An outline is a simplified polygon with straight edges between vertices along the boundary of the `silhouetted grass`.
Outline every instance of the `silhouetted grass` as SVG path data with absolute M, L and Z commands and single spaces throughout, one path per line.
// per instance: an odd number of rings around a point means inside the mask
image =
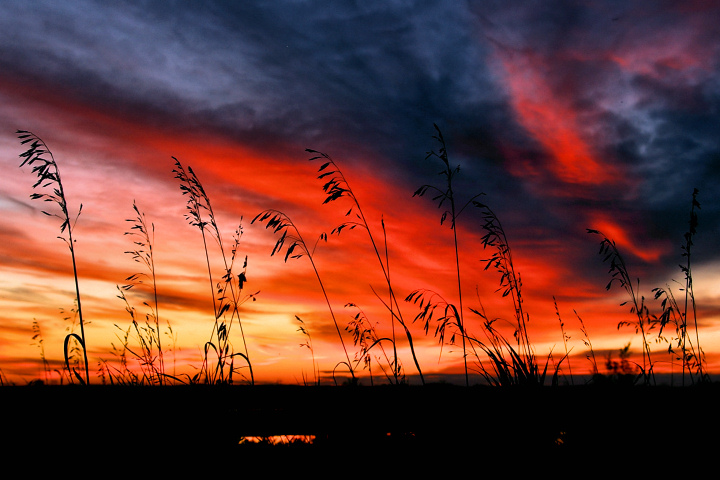
M 124 349 L 132 354 L 140 361 L 144 376 L 148 381 L 162 385 L 166 382 L 164 359 L 164 354 L 162 346 L 155 263 L 153 248 L 154 240 L 154 224 L 152 223 L 148 226 L 144 213 L 140 211 L 135 202 L 133 202 L 133 207 L 136 217 L 125 221 L 132 223 L 132 227 L 124 234 L 135 237 L 135 250 L 127 251 L 135 261 L 145 266 L 147 273 L 142 272 L 133 274 L 124 280 L 129 283 L 122 286 L 119 297 L 126 304 L 126 310 L 130 315 L 140 350 L 137 352 L 129 348 L 127 340 L 128 335 L 125 336 Z M 136 320 L 134 307 L 131 307 L 123 291 L 128 291 L 138 285 L 143 284 L 145 279 L 149 281 L 152 294 L 152 304 L 146 301 L 142 304 L 151 310 L 145 317 L 144 325 L 140 326 Z
M 297 331 L 301 332 L 301 333 L 308 339 L 299 346 L 308 348 L 311 353 L 313 370 L 313 385 L 319 385 L 320 381 L 319 369 L 316 363 L 315 356 L 314 348 L 312 343 L 312 339 L 309 331 L 305 326 L 304 322 L 299 316 L 295 315 L 296 320 L 298 321 L 300 325 Z M 303 381 L 304 385 L 307 385 L 307 381 L 303 373 Z
M 604 256 L 603 262 L 608 262 L 610 266 L 609 272 L 612 278 L 606 286 L 607 291 L 616 281 L 625 290 L 630 298 L 631 306 L 630 312 L 635 315 L 636 320 L 632 322 L 620 321 L 617 327 L 626 326 L 634 327 L 636 332 L 641 335 L 643 346 L 643 363 L 641 368 L 643 378 L 646 384 L 655 382 L 648 335 L 654 325 L 648 309 L 645 303 L 645 297 L 638 294 L 639 288 L 639 279 L 635 280 L 638 287 L 634 287 L 625 262 L 614 241 L 596 229 L 587 229 L 588 233 L 595 234 L 602 237 L 599 254 Z M 622 302 L 622 307 L 629 302 Z
M 237 368 L 234 364 L 234 359 L 238 356 L 244 359 L 249 369 L 250 383 L 254 385 L 254 376 L 241 319 L 238 308 L 241 304 L 250 299 L 254 300 L 258 292 L 241 297 L 244 284 L 246 280 L 247 257 L 246 256 L 240 274 L 235 274 L 233 270 L 243 226 L 236 229 L 230 260 L 228 261 L 223 242 L 208 195 L 191 167 L 186 170 L 177 158 L 173 157 L 176 167 L 173 172 L 180 183 L 181 193 L 187 197 L 187 211 L 186 218 L 190 224 L 201 231 L 210 286 L 215 320 L 210 340 L 205 343 L 203 365 L 201 373 L 206 383 L 233 383 L 233 375 Z M 222 276 L 222 282 L 215 283 L 213 279 L 206 231 L 218 245 L 225 270 Z M 244 352 L 234 352 L 230 340 L 231 332 L 235 319 L 240 329 Z M 211 349 L 218 358 L 214 369 L 208 364 L 208 353 Z M 229 320 L 225 317 L 228 310 L 231 314 Z
M 470 385 L 467 358 L 470 353 L 478 360 L 477 372 L 491 385 L 519 385 L 544 384 L 549 362 L 552 357 L 550 353 L 543 369 L 539 366 L 527 332 L 528 315 L 524 310 L 520 276 L 515 270 L 509 245 L 503 228 L 498 218 L 489 206 L 476 200 L 483 193 L 475 195 L 460 207 L 456 203 L 453 181 L 460 171 L 460 167 L 451 168 L 448 158 L 447 147 L 439 127 L 435 125 L 436 135 L 432 136 L 441 144 L 438 152 L 430 151 L 426 158 L 434 157 L 441 160 L 444 168 L 439 174 L 446 181 L 442 188 L 424 184 L 413 195 L 422 196 L 431 190 L 435 193 L 433 198 L 441 209 L 444 204 L 450 206 L 441 216 L 441 225 L 448 219 L 453 233 L 455 259 L 454 266 L 457 282 L 458 305 L 447 301 L 436 291 L 425 289 L 415 290 L 405 299 L 418 305 L 421 309 L 414 320 L 423 322 L 426 335 L 433 320 L 437 323 L 434 333 L 442 347 L 450 329 L 449 343 L 454 344 L 458 334 L 462 341 L 465 381 L 466 386 Z M 484 259 L 486 271 L 491 266 L 501 274 L 499 290 L 503 296 L 512 299 L 515 315 L 515 330 L 513 335 L 518 347 L 513 347 L 493 325 L 497 319 L 487 317 L 480 301 L 480 308 L 468 309 L 481 318 L 484 340 L 480 340 L 465 327 L 457 227 L 457 220 L 469 205 L 480 209 L 484 234 L 481 240 L 484 249 L 492 248 L 493 252 L 490 258 Z M 560 364 L 567 357 L 567 353 L 556 366 L 552 383 L 556 383 Z M 491 367 L 485 366 L 478 349 L 487 357 Z
M 574 384 L 570 358 L 569 337 L 554 296 L 552 296 L 565 350 L 557 363 L 550 352 L 544 361 L 538 359 L 528 334 L 530 316 L 525 307 L 520 273 L 516 270 L 507 235 L 497 215 L 488 205 L 477 200 L 481 193 L 460 205 L 454 183 L 461 169 L 451 167 L 446 144 L 437 124 L 434 137 L 440 149 L 427 153 L 426 159 L 438 159 L 442 165 L 440 187 L 427 184 L 416 190 L 412 196 L 423 196 L 430 192 L 443 212 L 439 222 L 452 230 L 453 267 L 456 279 L 457 302 L 447 300 L 433 289 L 416 289 L 404 298 L 420 308 L 413 321 L 421 324 L 426 335 L 433 334 L 438 340 L 441 356 L 445 345 L 462 343 L 464 384 L 470 386 L 469 356 L 475 357 L 477 377 L 490 385 L 544 385 L 550 376 L 550 384 L 557 385 L 561 365 L 566 361 L 570 384 Z M 285 213 L 269 208 L 252 219 L 279 235 L 270 255 L 285 251 L 284 260 L 307 256 L 320 286 L 346 358 L 334 366 L 333 377 L 339 366 L 346 366 L 354 384 L 359 383 L 357 372 L 363 364 L 373 385 L 379 368 L 387 383 L 405 384 L 405 373 L 398 358 L 395 334 L 396 323 L 404 329 L 420 381 L 425 384 L 408 324 L 404 319 L 392 282 L 384 218 L 380 220 L 383 244 L 375 236 L 353 190 L 331 156 L 308 148 L 312 161 L 319 161 L 318 178 L 324 181 L 325 204 L 344 199 L 350 202 L 346 220 L 331 231 L 331 235 L 358 228 L 366 231 L 387 287 L 387 297 L 376 294 L 389 313 L 392 336 L 380 336 L 361 308 L 351 302 L 345 305 L 359 310 L 345 328 L 358 350 L 352 361 L 343 334 L 313 257 L 319 241 L 328 241 L 324 232 L 310 249 L 295 225 Z M 653 314 L 639 290 L 639 279 L 633 282 L 621 252 L 613 240 L 596 229 L 586 230 L 601 237 L 600 252 L 612 278 L 606 288 L 617 282 L 627 291 L 634 321 L 620 321 L 618 326 L 633 326 L 642 339 L 642 365 L 633 365 L 629 343 L 619 350 L 619 361 L 608 354 L 605 363 L 606 377 L 655 384 L 655 361 L 650 348 L 655 330 L 659 341 L 670 324 L 676 328 L 668 350 L 682 362 L 684 386 L 687 374 L 692 383 L 706 383 L 709 379 L 700 339 L 692 276 L 692 249 L 698 223 L 698 190 L 693 191 L 689 226 L 682 249 L 683 295 L 679 302 L 670 288 L 653 288 L 655 300 L 660 302 L 660 315 Z M 247 364 L 250 385 L 256 383 L 238 307 L 258 293 L 243 295 L 248 260 L 237 255 L 243 227 L 237 227 L 230 249 L 224 245 L 209 198 L 195 172 L 173 157 L 175 164 L 173 172 L 187 201 L 187 221 L 201 232 L 214 313 L 214 323 L 210 338 L 204 345 L 203 365 L 199 374 L 188 378 L 188 383 L 231 384 L 239 368 L 234 361 L 239 357 Z M 132 322 L 120 337 L 121 349 L 112 345 L 119 362 L 118 368 L 101 359 L 101 375 L 114 385 L 162 385 L 178 376 L 166 374 L 158 299 L 154 250 L 154 227 L 134 202 L 135 218 L 128 220 L 135 247 L 127 252 L 147 270 L 130 276 L 118 293 Z M 31 198 L 56 204 L 61 213 L 42 212 L 61 220 L 60 232 L 71 253 L 75 287 L 75 307 L 65 319 L 73 321 L 64 340 L 65 371 L 59 375 L 84 384 L 90 383 L 83 315 L 75 256 L 73 231 L 83 205 L 71 219 L 57 165 L 45 142 L 30 132 L 18 130 L 18 139 L 29 148 L 20 155 L 38 178 Z M 482 260 L 486 270 L 495 270 L 500 277 L 497 293 L 512 303 L 514 317 L 508 320 L 487 316 L 478 294 L 479 307 L 468 309 L 463 298 L 458 220 L 470 205 L 468 211 L 479 212 L 483 249 L 491 254 Z M 143 322 L 123 292 L 147 281 L 151 299 L 143 303 L 149 310 Z M 588 331 L 576 310 L 594 381 L 602 381 Z M 312 357 L 314 387 L 320 384 L 320 375 L 310 335 L 302 320 L 296 316 Z M 39 346 L 46 384 L 50 373 L 38 322 L 33 322 L 33 341 Z M 215 242 L 224 266 L 219 282 L 211 269 L 210 244 Z M 474 313 L 481 321 L 479 334 L 469 331 L 464 310 Z M 242 339 L 242 351 L 236 352 L 229 337 L 236 322 Z M 498 321 L 508 321 L 513 327 L 512 341 L 497 329 Z M 140 369 L 131 368 L 128 355 L 136 360 Z M 73 333 L 77 322 L 81 334 Z
M 406 323 L 392 285 L 384 219 L 380 219 L 384 241 L 384 259 L 356 195 L 353 191 L 344 175 L 333 159 L 327 154 L 311 149 L 305 150 L 314 155 L 309 161 L 321 160 L 322 164 L 318 169 L 318 178 L 324 180 L 323 190 L 327 195 L 324 204 L 330 203 L 343 198 L 349 199 L 351 206 L 344 216 L 352 219 L 345 222 L 334 228 L 330 233 L 339 235 L 344 229 L 351 230 L 358 228 L 365 230 L 368 235 L 371 245 L 378 261 L 387 286 L 388 294 L 388 301 L 386 302 L 375 292 L 380 300 L 390 313 L 392 336 L 390 340 L 393 350 L 393 361 L 391 365 L 393 372 L 394 382 L 397 384 L 401 383 L 401 365 L 397 355 L 397 345 L 395 335 L 395 322 L 399 323 L 404 330 L 415 366 L 422 383 L 426 383 L 416 354 L 412 335 Z M 377 345 L 381 346 L 380 342 L 371 342 L 370 349 Z
M 44 345 L 44 341 L 39 323 L 35 319 L 32 324 L 32 329 L 33 333 L 32 340 L 35 341 L 40 351 L 40 357 L 42 362 L 43 370 L 44 382 L 47 383 L 49 382 L 50 371 L 50 367 L 45 354 Z
M 565 332 L 565 325 L 560 314 L 558 307 L 556 298 L 553 295 L 553 302 L 556 313 L 560 326 L 564 349 L 565 353 L 565 357 L 567 360 L 568 370 L 571 383 L 572 381 L 572 371 L 570 359 L 570 352 L 568 349 L 567 342 L 572 338 Z
M 457 281 L 458 308 L 443 301 L 449 307 L 443 319 L 443 326 L 454 325 L 459 332 L 461 337 L 466 385 L 469 386 L 469 378 L 467 360 L 467 348 L 466 344 L 467 334 L 465 330 L 464 314 L 457 229 L 457 222 L 458 218 L 465 208 L 473 203 L 474 199 L 484 194 L 477 194 L 469 200 L 461 207 L 456 204 L 455 193 L 453 186 L 453 180 L 460 171 L 459 165 L 454 168 L 450 166 L 446 145 L 441 131 L 438 126 L 434 125 L 437 134 L 432 137 L 441 144 L 438 152 L 433 151 L 428 152 L 426 158 L 435 157 L 443 163 L 443 170 L 438 174 L 445 179 L 444 185 L 440 188 L 429 184 L 423 185 L 414 192 L 413 196 L 422 196 L 429 191 L 435 192 L 433 200 L 438 202 L 438 208 L 442 208 L 443 204 L 448 203 L 450 208 L 442 213 L 440 221 L 441 225 L 447 220 L 449 215 L 451 229 L 453 233 L 455 261 L 455 269 Z M 423 293 L 416 291 L 407 300 L 417 299 L 417 295 L 423 296 Z M 448 312 L 452 312 L 452 317 L 448 316 Z M 455 320 L 450 320 L 453 316 Z
M 32 193 L 31 198 L 56 204 L 60 210 L 60 214 L 47 211 L 41 212 L 46 215 L 59 218 L 61 222 L 59 239 L 63 240 L 70 250 L 75 286 L 77 310 L 80 328 L 80 336 L 72 332 L 66 336 L 64 341 L 65 363 L 69 373 L 71 370 L 79 382 L 89 384 L 89 369 L 84 328 L 85 324 L 83 316 L 75 254 L 75 242 L 73 238 L 73 231 L 77 220 L 82 210 L 82 203 L 75 217 L 71 219 L 59 170 L 53 155 L 43 140 L 33 133 L 28 131 L 18 130 L 17 135 L 23 145 L 29 144 L 29 148 L 19 156 L 25 159 L 21 162 L 20 167 L 28 165 L 33 167 L 32 172 L 37 175 L 37 181 L 32 187 L 50 193 Z M 71 369 L 69 363 L 69 343 L 73 338 L 80 344 L 83 353 L 85 374 L 84 379 L 75 369 Z
M 284 249 L 286 240 L 288 244 L 284 259 L 286 263 L 289 257 L 295 259 L 306 256 L 310 262 L 325 299 L 346 358 L 346 362 L 339 362 L 333 370 L 333 376 L 338 365 L 345 365 L 352 377 L 352 382 L 356 384 L 355 372 L 342 336 L 340 328 L 324 285 L 314 260 L 314 252 L 320 240 L 327 241 L 327 235 L 322 232 L 311 251 L 296 226 L 286 214 L 277 210 L 269 209 L 260 213 L 252 220 L 251 224 L 257 222 L 266 223 L 265 228 L 272 229 L 275 234 L 280 233 L 280 237 L 277 241 L 270 255 L 273 256 Z
M 381 369 L 389 382 L 397 384 L 404 383 L 404 375 L 399 366 L 395 368 L 396 362 L 389 358 L 383 346 L 383 342 L 391 343 L 394 353 L 396 353 L 395 344 L 393 339 L 385 337 L 379 337 L 375 328 L 366 315 L 355 303 L 349 303 L 344 306 L 349 307 L 357 308 L 358 312 L 353 317 L 346 327 L 346 330 L 352 334 L 355 346 L 359 346 L 360 350 L 355 356 L 356 364 L 363 363 L 364 367 L 368 369 L 370 376 L 371 387 L 373 385 L 372 362 L 371 350 L 376 347 L 380 348 L 382 355 L 392 374 L 388 374 L 383 367 L 382 363 L 378 362 L 378 365 Z

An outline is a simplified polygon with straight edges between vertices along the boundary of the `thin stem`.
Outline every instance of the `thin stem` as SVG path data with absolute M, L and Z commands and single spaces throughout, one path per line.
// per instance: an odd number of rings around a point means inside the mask
M 85 365 L 85 384 L 89 384 L 89 367 L 87 355 L 86 340 L 84 330 L 84 319 L 82 310 L 77 268 L 72 232 L 82 209 L 81 204 L 75 221 L 71 224 L 64 190 L 59 169 L 52 153 L 42 139 L 31 132 L 18 130 L 17 135 L 23 145 L 32 142 L 29 149 L 19 156 L 26 158 L 21 163 L 21 167 L 27 164 L 32 165 L 37 162 L 41 163 L 33 168 L 33 172 L 37 174 L 38 180 L 32 188 L 40 186 L 46 187 L 53 183 L 57 185 L 52 194 L 42 193 L 31 194 L 31 198 L 54 202 L 61 208 L 62 216 L 45 212 L 46 215 L 59 217 L 62 221 L 61 228 L 61 234 L 67 229 L 69 238 L 59 237 L 68 245 L 71 255 L 78 312 L 81 333 L 80 338 Z M 50 160 L 43 158 L 44 153 L 49 154 Z

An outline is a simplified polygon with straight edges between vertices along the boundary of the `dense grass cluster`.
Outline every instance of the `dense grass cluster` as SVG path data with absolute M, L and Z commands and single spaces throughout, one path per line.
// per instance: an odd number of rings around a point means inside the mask
M 398 356 L 399 335 L 409 347 L 415 373 L 423 385 L 426 381 L 416 351 L 410 324 L 421 324 L 426 335 L 434 335 L 441 349 L 450 344 L 462 349 L 464 384 L 470 386 L 473 372 L 485 383 L 498 386 L 559 384 L 560 372 L 573 383 L 565 324 L 555 304 L 564 346 L 564 355 L 539 359 L 527 331 L 530 318 L 525 307 L 520 273 L 516 270 L 509 241 L 500 220 L 488 204 L 479 201 L 481 192 L 461 202 L 453 184 L 461 169 L 451 164 L 442 131 L 435 125 L 438 150 L 429 151 L 427 158 L 441 163 L 441 185 L 424 184 L 412 196 L 431 196 L 441 210 L 440 223 L 452 230 L 452 260 L 456 281 L 455 298 L 449 299 L 430 289 L 418 289 L 399 300 L 392 279 L 384 219 L 380 221 L 379 234 L 367 219 L 357 196 L 334 159 L 324 153 L 309 149 L 310 161 L 319 162 L 318 179 L 323 180 L 324 204 L 347 202 L 346 220 L 331 230 L 331 236 L 354 230 L 364 231 L 375 255 L 384 281 L 384 291 L 373 291 L 385 309 L 389 336 L 381 336 L 360 307 L 352 303 L 345 305 L 358 311 L 345 327 L 337 319 L 315 260 L 318 243 L 328 241 L 328 234 L 322 233 L 313 245 L 306 242 L 298 227 L 285 212 L 270 209 L 256 214 L 251 223 L 260 223 L 279 237 L 269 255 L 284 254 L 284 261 L 307 257 L 325 299 L 344 355 L 331 371 L 334 380 L 337 372 L 349 372 L 351 384 L 358 384 L 360 370 L 367 369 L 373 383 L 373 368 L 381 370 L 385 382 L 396 385 L 407 383 L 406 370 Z M 243 303 L 255 300 L 257 293 L 245 293 L 248 258 L 238 253 L 243 230 L 240 222 L 229 248 L 222 238 L 209 196 L 193 169 L 174 158 L 173 173 L 187 202 L 186 221 L 201 234 L 214 317 L 208 340 L 204 343 L 202 365 L 196 375 L 178 375 L 168 368 L 167 356 L 175 339 L 171 324 L 160 315 L 154 252 L 154 227 L 134 201 L 127 235 L 133 239 L 133 248 L 127 251 L 143 270 L 127 277 L 118 291 L 130 319 L 129 327 L 119 327 L 121 344 L 112 348 L 118 362 L 101 361 L 100 375 L 103 383 L 122 385 L 211 384 L 234 384 L 240 380 L 255 385 L 251 353 L 240 316 Z M 666 339 L 683 368 L 683 384 L 708 381 L 704 358 L 700 343 L 692 281 L 691 253 L 697 226 L 698 190 L 693 191 L 689 231 L 685 234 L 682 297 L 677 298 L 669 286 L 652 290 L 660 306 L 660 314 L 652 314 L 645 298 L 638 293 L 639 280 L 634 281 L 615 242 L 598 230 L 588 229 L 589 233 L 600 237 L 600 253 L 609 267 L 609 290 L 614 283 L 626 290 L 632 318 L 619 324 L 634 328 L 642 341 L 642 364 L 628 362 L 629 344 L 621 351 L 619 363 L 608 357 L 602 376 L 586 327 L 576 311 L 594 380 L 623 379 L 632 383 L 655 384 L 655 362 L 649 345 L 654 336 Z M 60 237 L 70 249 L 75 285 L 75 306 L 69 318 L 77 319 L 80 334 L 71 331 L 64 340 L 64 370 L 60 378 L 70 383 L 90 384 L 90 376 L 73 232 L 82 208 L 71 216 L 57 164 L 47 145 L 32 132 L 17 131 L 19 140 L 29 148 L 21 154 L 21 166 L 32 166 L 37 178 L 31 198 L 55 204 L 60 213 L 42 212 L 60 219 Z M 499 294 L 510 299 L 514 311 L 512 340 L 500 333 L 482 305 L 467 307 L 462 295 L 464 280 L 459 253 L 458 223 L 467 220 L 473 209 L 484 232 L 481 242 L 487 254 L 483 268 L 499 273 Z M 295 316 L 312 357 L 313 373 L 304 383 L 319 386 L 321 379 L 310 332 L 301 317 Z M 124 293 L 134 288 L 143 288 L 152 300 L 144 302 L 144 316 L 132 305 Z M 46 373 L 49 367 L 44 354 L 40 324 L 33 323 L 33 333 Z M 465 314 L 472 314 L 481 320 L 481 332 L 470 332 Z M 211 257 L 216 254 L 224 270 L 219 275 L 211 269 Z M 342 331 L 350 333 L 357 351 L 353 356 Z M 402 312 L 407 308 L 417 309 L 411 321 Z

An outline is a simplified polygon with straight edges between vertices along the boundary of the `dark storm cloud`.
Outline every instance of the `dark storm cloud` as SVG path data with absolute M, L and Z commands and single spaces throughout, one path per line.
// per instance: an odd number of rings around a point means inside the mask
M 720 7 L 709 2 L 656 2 L 649 4 L 642 2 L 532 2 L 515 9 L 503 8 L 489 12 L 485 2 L 477 2 L 473 11 L 487 20 L 486 37 L 502 51 L 516 52 L 541 71 L 556 99 L 579 119 L 584 135 L 604 157 L 617 163 L 625 175 L 638 181 L 629 191 L 623 184 L 603 186 L 603 194 L 594 193 L 585 208 L 602 209 L 620 218 L 619 212 L 632 212 L 633 221 L 660 238 L 669 238 L 678 248 L 687 225 L 691 192 L 697 186 L 706 202 L 701 213 L 701 221 L 709 229 L 701 233 L 712 238 L 717 235 L 718 211 L 717 165 L 720 148 L 718 141 L 718 70 L 720 66 L 720 33 L 715 26 L 720 20 Z M 538 163 L 546 160 L 543 152 L 532 152 L 532 148 L 524 153 L 536 155 Z M 702 254 L 714 255 L 707 247 Z M 583 203 L 575 201 L 579 211 Z
M 13 31 L 14 42 L 4 43 L 2 55 L 4 70 L 22 77 L 51 82 L 88 103 L 116 112 L 158 117 L 157 123 L 186 122 L 192 125 L 219 128 L 247 140 L 287 139 L 332 145 L 337 137 L 348 138 L 359 145 L 367 144 L 389 156 L 410 161 L 418 154 L 407 149 L 412 144 L 418 153 L 426 151 L 434 122 L 458 126 L 480 121 L 497 115 L 497 88 L 487 77 L 484 47 L 477 42 L 473 18 L 440 2 L 357 5 L 342 2 L 322 9 L 304 2 L 255 4 L 237 3 L 190 4 L 183 2 L 149 8 L 75 2 L 70 5 L 20 6 L 22 22 L 3 25 Z
M 385 170 L 413 185 L 433 181 L 437 166 L 422 160 L 425 152 L 438 146 L 431 138 L 435 122 L 445 131 L 453 161 L 462 164 L 467 194 L 488 191 L 491 203 L 529 231 L 539 224 L 562 233 L 581 231 L 590 217 L 580 211 L 645 211 L 637 221 L 653 231 L 676 239 L 682 234 L 683 218 L 692 188 L 698 186 L 709 205 L 703 211 L 707 224 L 717 224 L 718 120 L 718 49 L 718 7 L 693 12 L 693 4 L 660 3 L 648 8 L 645 2 L 467 2 L 399 1 L 395 2 L 333 2 L 320 7 L 312 2 L 134 2 L 118 4 L 95 2 L 12 4 L 14 16 L 4 16 L 0 64 L 5 75 L 53 87 L 93 107 L 171 129 L 212 129 L 246 143 L 273 148 L 313 147 L 341 158 L 351 147 L 367 158 L 380 158 Z M 553 145 L 564 141 L 592 152 L 583 162 L 598 162 L 573 176 L 554 156 Z M 547 140 L 541 133 L 553 116 L 522 117 L 541 107 L 573 115 L 560 138 Z M 617 174 L 594 186 L 590 172 L 613 171 Z M 516 85 L 526 74 L 542 79 L 543 84 Z M 529 86 L 543 89 L 518 99 L 518 92 Z M 575 181 L 584 174 L 586 183 Z

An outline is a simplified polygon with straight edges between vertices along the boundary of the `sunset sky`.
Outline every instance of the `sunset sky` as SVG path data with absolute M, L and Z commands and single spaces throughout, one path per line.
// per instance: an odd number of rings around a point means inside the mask
M 36 178 L 18 156 L 25 150 L 14 132 L 29 129 L 45 141 L 58 163 L 72 216 L 83 206 L 74 231 L 92 382 L 99 383 L 98 362 L 115 362 L 112 349 L 131 321 L 116 288 L 131 274 L 145 271 L 126 251 L 135 249 L 128 232 L 134 202 L 155 227 L 154 247 L 161 321 L 176 334 L 174 354 L 166 350 L 166 369 L 195 374 L 213 326 L 212 300 L 201 234 L 185 220 L 186 200 L 173 173 L 173 156 L 196 173 L 210 198 L 226 246 L 242 224 L 239 255 L 248 257 L 245 293 L 260 293 L 240 309 L 256 382 L 301 383 L 312 376 L 312 360 L 295 315 L 306 323 L 321 372 L 327 376 L 344 357 L 329 310 L 307 257 L 283 261 L 285 254 L 270 255 L 278 237 L 251 219 L 267 208 L 285 212 L 311 246 L 323 232 L 330 237 L 316 248 L 314 259 L 341 329 L 358 313 L 357 305 L 383 336 L 390 336 L 390 315 L 373 291 L 386 300 L 382 271 L 366 233 L 360 229 L 329 235 L 351 206 L 346 198 L 327 204 L 309 148 L 331 155 L 347 178 L 381 247 L 385 223 L 391 279 L 399 300 L 421 287 L 435 291 L 454 304 L 458 297 L 452 232 L 432 196 L 412 197 L 421 184 L 442 185 L 440 160 L 425 155 L 439 148 L 434 123 L 443 131 L 451 166 L 461 166 L 454 185 L 459 204 L 480 193 L 502 222 L 521 278 L 530 339 L 540 360 L 563 357 L 565 349 L 553 297 L 564 323 L 573 374 L 585 374 L 591 368 L 576 312 L 584 320 L 598 363 L 628 344 L 638 354 L 643 342 L 632 327 L 617 328 L 620 321 L 633 322 L 625 291 L 617 284 L 606 292 L 609 267 L 598 254 L 600 238 L 585 231 L 596 228 L 615 240 L 652 313 L 661 313 L 651 289 L 669 285 L 678 299 L 684 299 L 681 247 L 688 225 L 693 188 L 699 189 L 699 224 L 692 255 L 701 345 L 712 368 L 720 358 L 720 75 L 720 5 L 714 1 L 508 1 L 218 2 L 34 2 L 7 0 L 0 20 L 0 156 L 4 166 L 0 189 L 0 370 L 4 379 L 21 384 L 44 376 L 38 339 L 33 340 L 33 320 L 40 326 L 45 356 L 53 369 L 62 369 L 63 345 L 75 296 L 70 253 L 59 236 L 61 222 L 40 212 L 53 206 L 30 198 Z M 482 262 L 494 252 L 482 248 L 483 224 L 480 210 L 468 207 L 457 224 L 466 328 L 482 340 L 481 320 L 468 309 L 483 307 L 511 340 L 512 302 L 496 293 L 501 276 Z M 423 373 L 434 380 L 462 372 L 462 347 L 444 345 L 418 323 L 411 327 Z M 650 334 L 657 371 L 680 371 L 663 354 L 669 345 Z M 412 382 L 416 373 L 406 341 L 397 336 L 402 367 Z M 126 295 L 142 319 L 149 292 L 140 285 Z M 220 250 L 209 244 L 215 278 L 222 276 Z M 402 315 L 410 322 L 420 310 L 415 304 L 402 302 Z M 239 331 L 233 330 L 232 345 L 241 350 Z M 344 331 L 351 358 L 358 349 Z M 380 381 L 384 359 L 371 372 Z

